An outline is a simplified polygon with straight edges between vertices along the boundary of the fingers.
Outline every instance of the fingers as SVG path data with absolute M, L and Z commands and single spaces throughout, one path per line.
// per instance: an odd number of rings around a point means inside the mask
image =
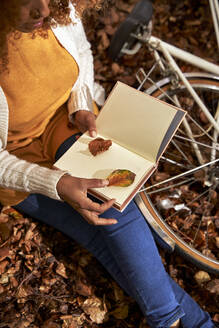
M 118 222 L 117 220 L 113 219 L 109 219 L 101 218 L 97 217 L 96 219 L 91 222 L 93 223 L 90 223 L 90 224 L 98 226 L 111 225 L 117 224 Z
M 88 210 L 92 212 L 100 214 L 104 212 L 110 208 L 111 208 L 113 204 L 115 201 L 115 199 L 112 199 L 101 204 L 94 202 L 90 199 L 86 197 L 83 202 L 80 203 L 79 208 L 83 210 Z
M 91 211 L 97 215 L 99 215 L 106 211 L 110 208 L 111 208 L 115 201 L 115 199 L 110 199 L 112 200 L 109 200 L 101 204 L 97 203 L 91 201 L 92 204 L 90 204 L 89 209 Z
M 87 208 L 83 208 L 76 206 L 74 205 L 76 204 L 71 204 L 73 208 L 75 208 L 89 224 L 96 225 L 109 225 L 116 224 L 117 222 L 117 220 L 113 218 L 102 218 L 97 215 L 99 215 L 107 210 L 112 207 L 112 206 L 115 201 L 115 199 L 110 199 L 112 200 L 107 201 L 102 204 L 100 204 L 93 202 L 90 199 L 90 203 L 89 206 L 87 202 L 86 207 Z
M 82 216 L 89 224 L 97 226 L 112 225 L 117 223 L 118 221 L 116 219 L 110 218 L 100 218 L 96 213 L 85 210 L 80 210 L 78 211 Z
M 108 210 L 108 209 L 112 207 L 115 202 L 115 199 L 111 199 L 111 200 L 105 202 L 100 205 L 100 212 L 98 213 L 102 213 Z

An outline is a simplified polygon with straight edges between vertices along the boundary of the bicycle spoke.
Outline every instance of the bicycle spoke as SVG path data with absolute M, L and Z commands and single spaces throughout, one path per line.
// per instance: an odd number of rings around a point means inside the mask
M 183 151 L 177 144 L 175 140 L 174 142 L 173 138 L 171 142 L 172 142 L 172 143 L 179 152 L 188 163 L 192 166 L 193 166 L 192 163 Z
M 177 106 L 177 105 L 172 97 L 161 88 L 160 89 L 159 85 L 155 82 L 149 77 L 147 79 L 152 85 L 157 87 L 162 93 L 164 95 L 170 100 L 173 105 Z
M 167 147 L 167 150 L 165 151 L 165 155 L 167 155 L 171 157 L 172 158 L 167 158 L 166 156 L 162 156 L 161 159 L 164 160 L 169 161 L 169 162 L 182 167 L 187 168 L 190 166 L 186 165 L 185 165 L 181 163 L 182 161 L 182 157 L 180 156 L 180 152 L 179 154 L 175 154 L 175 152 L 173 156 L 173 152 L 169 152 Z M 178 144 L 182 144 L 179 140 L 178 142 L 177 140 Z M 191 167 L 194 167 L 194 165 L 191 165 Z M 173 158 L 174 156 L 174 160 Z
M 156 191 L 147 192 L 147 195 L 149 195 L 162 192 L 163 191 L 165 191 L 173 188 L 184 184 L 187 183 L 190 185 L 190 183 L 195 181 L 195 179 L 194 178 L 190 178 L 188 179 L 187 179 L 175 184 L 155 190 Z M 142 189 L 141 191 L 143 191 Z
M 197 143 L 195 143 L 195 140 L 193 136 L 192 130 L 190 126 L 186 117 L 185 116 L 182 123 L 183 125 L 185 130 L 188 137 L 193 141 L 192 146 L 196 155 L 197 158 L 199 162 L 199 164 L 204 164 L 204 161 L 201 153 Z M 176 102 L 178 107 L 181 107 L 179 99 L 177 95 L 174 95 L 173 97 L 175 101 Z
M 196 240 L 198 236 L 200 229 L 202 223 L 204 218 L 204 214 L 200 217 L 199 223 L 194 236 L 193 239 L 190 236 L 190 245 L 194 246 Z M 186 204 L 186 208 L 187 207 L 191 206 L 194 203 L 200 199 L 208 193 L 209 194 L 212 189 L 213 188 L 208 188 L 208 189 L 204 191 L 204 192 L 200 194 L 190 202 Z M 180 212 L 184 210 L 184 208 L 183 208 L 181 209 L 180 209 L 176 212 L 169 216 L 164 220 L 167 222 L 171 222 L 171 220 L 174 216 L 179 215 Z M 179 228 L 175 229 L 176 232 L 181 234 L 185 236 L 185 232 L 184 234 L 181 230 L 183 227 L 180 230 Z M 206 241 L 206 245 L 207 247 L 207 243 Z M 186 237 L 188 237 L 187 235 Z
M 200 142 L 194 141 L 188 138 L 180 136 L 176 134 L 175 137 L 180 139 L 188 141 L 192 143 L 193 142 L 197 143 L 198 145 L 211 149 L 215 149 L 213 150 L 219 151 L 219 145 L 217 142 L 216 146 L 210 146 L 206 144 L 204 144 Z
M 161 159 L 163 161 L 165 161 L 172 164 L 185 169 L 188 169 L 188 166 L 186 166 L 180 163 L 175 161 L 172 159 L 162 156 Z M 193 165 L 192 167 L 194 167 Z
M 210 188 L 208 188 L 208 189 L 204 191 L 204 192 L 200 194 L 190 202 L 186 204 L 187 206 L 187 207 L 191 205 L 198 200 L 207 193 L 208 193 Z M 179 210 L 175 213 L 174 213 L 166 218 L 165 220 L 167 221 L 171 219 L 172 218 L 181 211 L 183 210 L 181 209 Z
M 218 131 L 214 130 L 213 136 L 213 140 L 212 145 L 214 147 L 217 145 L 218 133 Z M 211 152 L 211 160 L 214 160 L 216 157 L 216 150 L 214 149 Z M 217 114 L 219 111 L 219 102 L 218 100 L 217 109 Z M 219 114 L 217 117 L 217 122 L 219 125 Z
M 211 137 L 207 131 L 202 128 L 200 124 L 194 119 L 192 117 L 189 113 L 187 113 L 187 117 L 195 124 L 197 128 L 201 130 L 204 133 L 201 135 L 193 135 L 194 138 L 203 136 L 204 135 L 208 137 L 210 141 L 211 139 L 213 142 L 213 137 Z M 209 129 L 213 127 L 213 124 L 212 126 L 211 124 Z
M 192 245 L 194 245 L 195 242 L 197 238 L 198 234 L 200 230 L 201 225 L 203 221 L 205 214 L 205 212 L 204 212 L 199 222 L 198 229 L 197 227 L 196 233 L 194 237 Z M 205 238 L 206 242 L 206 246 L 208 249 L 208 226 L 207 224 L 207 229 Z M 210 201 L 210 192 L 211 192 L 213 188 L 211 187 L 207 190 L 208 194 L 208 201 Z
M 210 162 L 202 165 L 198 167 L 192 169 L 188 171 L 175 176 L 168 179 L 167 179 L 155 184 L 139 190 L 138 192 L 146 191 L 155 187 L 162 184 L 167 183 L 168 183 L 175 180 L 185 176 L 191 174 L 208 166 L 217 163 L 219 160 L 219 159 L 217 159 L 215 160 Z

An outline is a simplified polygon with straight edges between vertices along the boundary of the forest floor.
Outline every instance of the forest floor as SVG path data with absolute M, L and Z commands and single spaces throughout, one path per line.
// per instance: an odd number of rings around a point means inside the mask
M 74 328 L 85 327 L 118 328 L 149 328 L 135 301 L 126 295 L 104 269 L 89 253 L 67 237 L 51 228 L 25 217 L 10 208 L 5 207 L 1 210 L 0 219 L 0 328 Z M 192 0 L 154 0 L 153 34 L 164 40 L 218 64 L 218 52 L 207 0 L 196 1 Z M 151 56 L 143 47 L 134 57 L 125 56 L 118 62 L 112 62 L 107 53 L 110 41 L 117 28 L 133 7 L 137 0 L 112 0 L 110 5 L 103 11 L 86 14 L 86 33 L 91 43 L 94 56 L 95 78 L 105 89 L 107 95 L 117 80 L 122 81 L 132 86 L 136 84 L 135 74 L 140 66 L 147 72 L 153 63 Z M 177 283 L 185 289 L 219 323 L 219 279 L 215 275 L 202 272 L 196 267 L 177 254 L 166 254 L 160 249 L 163 262 L 167 271 Z M 194 69 L 185 64 L 181 69 L 190 71 Z M 198 272 L 202 279 L 196 279 Z

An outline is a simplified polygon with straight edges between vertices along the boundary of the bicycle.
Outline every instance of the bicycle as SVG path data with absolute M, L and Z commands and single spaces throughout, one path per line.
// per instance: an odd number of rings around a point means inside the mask
M 153 10 L 152 3 L 148 0 L 142 0 L 137 3 L 132 11 L 119 27 L 113 37 L 109 49 L 109 55 L 115 62 L 125 54 L 134 56 L 144 44 L 154 57 L 154 64 L 147 74 L 141 67 L 137 72 L 136 77 L 139 84 L 138 89 L 169 103 L 173 104 L 186 110 L 187 115 L 167 149 L 159 164 L 158 168 L 144 188 L 140 190 L 135 199 L 145 218 L 163 241 L 170 251 L 176 250 L 199 267 L 209 272 L 219 273 L 219 235 L 217 234 L 219 226 L 219 204 L 218 200 L 219 178 L 219 160 L 218 156 L 219 148 L 218 138 L 219 132 L 219 66 L 165 42 L 152 35 L 152 20 Z M 219 48 L 219 6 L 217 0 L 209 0 L 217 41 Z M 183 73 L 174 58 L 179 59 L 197 67 L 202 71 L 195 73 Z M 157 69 L 162 78 L 156 82 L 153 76 L 157 76 Z

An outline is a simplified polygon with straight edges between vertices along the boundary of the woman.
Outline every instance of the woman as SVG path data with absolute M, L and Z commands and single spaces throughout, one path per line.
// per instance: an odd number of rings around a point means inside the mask
M 198 327 L 209 328 L 214 326 L 208 313 L 204 312 L 191 297 L 170 278 L 165 271 L 150 229 L 133 201 L 122 214 L 112 209 L 113 199 L 101 204 L 95 199 L 87 197 L 87 189 L 93 187 L 102 187 L 107 185 L 107 181 L 99 179 L 82 179 L 71 176 L 65 172 L 53 169 L 53 164 L 68 148 L 76 140 L 78 133 L 88 130 L 91 136 L 95 138 L 96 130 L 93 100 L 95 100 L 92 54 L 77 12 L 91 5 L 95 5 L 98 1 L 87 1 L 82 7 L 82 1 L 58 0 L 1 0 L 0 5 L 0 69 L 0 139 L 1 143 L 0 160 L 0 187 L 0 202 L 5 205 L 10 205 L 30 216 L 54 227 L 71 237 L 89 250 L 104 266 L 126 292 L 136 300 L 151 327 Z M 73 123 L 71 128 L 68 123 L 69 119 Z

